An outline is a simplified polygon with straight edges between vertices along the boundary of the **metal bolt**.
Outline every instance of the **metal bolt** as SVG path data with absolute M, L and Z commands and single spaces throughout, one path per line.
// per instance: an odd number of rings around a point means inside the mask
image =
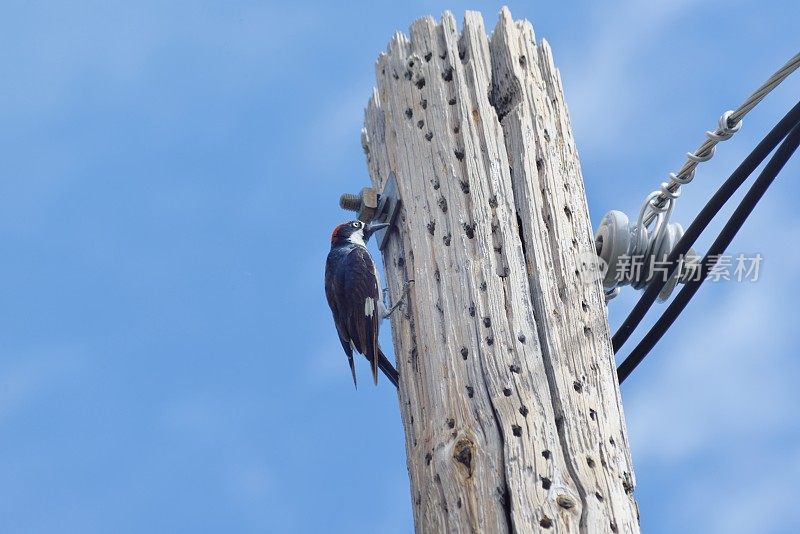
M 377 213 L 378 203 L 378 195 L 376 190 L 371 187 L 365 187 L 358 195 L 354 194 L 346 193 L 340 196 L 340 207 L 346 210 L 358 212 L 358 219 L 364 222 L 368 222 L 372 220 Z
M 394 172 L 390 172 L 383 186 L 383 190 L 380 195 L 374 187 L 364 187 L 359 194 L 344 193 L 340 196 L 340 207 L 346 210 L 358 212 L 357 218 L 367 224 L 374 220 L 394 225 L 400 211 L 401 201 L 399 197 L 396 180 Z M 384 250 L 391 233 L 388 228 L 377 231 L 376 237 L 380 249 Z
M 360 195 L 346 193 L 341 195 L 340 200 L 340 207 L 345 210 L 357 212 L 360 210 L 362 200 Z

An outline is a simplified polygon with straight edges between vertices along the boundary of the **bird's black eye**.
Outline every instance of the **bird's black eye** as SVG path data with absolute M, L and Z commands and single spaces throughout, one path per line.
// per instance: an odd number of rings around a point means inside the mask
M 359 228 L 360 227 L 362 223 L 359 221 L 355 221 L 350 225 L 355 228 Z

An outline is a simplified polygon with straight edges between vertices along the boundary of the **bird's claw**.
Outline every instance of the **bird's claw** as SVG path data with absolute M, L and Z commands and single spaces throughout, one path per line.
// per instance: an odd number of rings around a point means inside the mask
M 387 318 L 399 307 L 404 303 L 409 293 L 410 287 L 415 281 L 412 279 L 405 282 L 402 293 L 400 299 L 396 303 L 389 307 L 383 315 L 383 319 Z M 388 287 L 384 291 L 384 296 L 388 293 Z

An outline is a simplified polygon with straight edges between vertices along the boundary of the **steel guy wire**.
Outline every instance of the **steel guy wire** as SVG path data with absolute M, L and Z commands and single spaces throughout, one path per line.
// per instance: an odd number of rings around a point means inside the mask
M 668 181 L 662 183 L 658 195 L 654 198 L 648 197 L 646 204 L 649 212 L 644 220 L 645 226 L 649 225 L 659 212 L 665 211 L 668 204 L 673 204 L 679 195 L 681 186 L 690 183 L 694 178 L 695 170 L 699 163 L 710 160 L 714 156 L 716 145 L 720 142 L 731 138 L 742 127 L 742 118 L 757 105 L 773 90 L 800 66 L 800 53 L 798 53 L 777 71 L 735 110 L 727 111 L 720 117 L 717 128 L 713 131 L 706 131 L 706 140 L 693 152 L 687 153 L 687 160 L 679 170 L 668 175 Z

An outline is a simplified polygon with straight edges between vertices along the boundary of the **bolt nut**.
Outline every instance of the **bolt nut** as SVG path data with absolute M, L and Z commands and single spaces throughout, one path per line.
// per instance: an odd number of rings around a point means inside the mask
M 378 195 L 376 190 L 371 187 L 365 187 L 358 195 L 346 193 L 340 196 L 340 207 L 346 210 L 358 212 L 358 219 L 366 223 L 371 221 L 375 216 L 377 212 L 378 202 Z

